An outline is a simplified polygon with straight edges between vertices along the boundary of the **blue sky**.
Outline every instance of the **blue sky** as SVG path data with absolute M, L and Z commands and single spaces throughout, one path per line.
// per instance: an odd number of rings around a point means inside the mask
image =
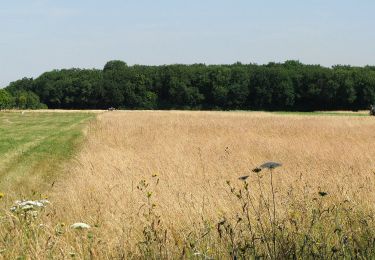
M 297 59 L 304 63 L 325 65 L 344 64 L 358 65 L 375 64 L 375 1 L 371 0 L 186 0 L 102 0 L 18 0 L 10 1 L 0 0 L 0 86 L 5 86 L 11 81 L 24 77 L 35 77 L 48 70 L 74 67 L 89 68 L 102 68 L 107 60 L 120 59 L 130 64 L 213 63 L 233 63 L 237 61 L 245 63 L 267 63 L 271 61 L 281 62 L 290 59 Z

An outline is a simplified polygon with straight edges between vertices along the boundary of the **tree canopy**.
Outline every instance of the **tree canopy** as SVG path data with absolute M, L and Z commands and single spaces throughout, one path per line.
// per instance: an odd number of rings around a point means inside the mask
M 328 68 L 317 65 L 306 65 L 296 61 L 288 61 L 284 63 L 270 63 L 265 65 L 247 64 L 236 63 L 231 65 L 207 65 L 203 64 L 181 65 L 144 66 L 140 65 L 128 66 L 124 61 L 114 60 L 107 63 L 102 70 L 92 69 L 66 69 L 47 72 L 35 79 L 25 78 L 11 83 L 5 90 L 12 95 L 12 104 L 20 108 L 25 107 L 36 108 L 38 103 L 46 104 L 49 108 L 84 109 L 105 108 L 112 107 L 130 109 L 208 109 L 231 110 L 235 109 L 248 110 L 294 110 L 303 111 L 344 109 L 349 110 L 367 109 L 369 105 L 375 103 L 375 67 L 368 66 L 364 67 L 338 66 Z M 0 104 L 8 103 L 4 89 L 0 94 Z

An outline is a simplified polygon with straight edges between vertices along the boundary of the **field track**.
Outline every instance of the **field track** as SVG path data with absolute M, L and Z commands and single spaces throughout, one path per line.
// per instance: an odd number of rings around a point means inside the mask
M 16 112 L 2 112 L 0 115 L 0 152 L 2 156 L 0 158 L 0 188 L 2 192 L 11 193 L 18 196 L 24 193 L 29 194 L 31 190 L 41 190 L 44 185 L 42 179 L 49 181 L 53 180 L 57 172 L 62 169 L 62 162 L 68 160 L 71 156 L 76 145 L 80 138 L 83 125 L 88 120 L 94 116 L 92 114 L 82 113 L 54 113 Z

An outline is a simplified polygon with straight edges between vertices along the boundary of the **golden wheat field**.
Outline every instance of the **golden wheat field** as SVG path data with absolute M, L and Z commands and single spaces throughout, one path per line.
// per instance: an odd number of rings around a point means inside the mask
M 47 192 L 50 204 L 38 219 L 31 221 L 22 221 L 22 216 L 16 217 L 9 215 L 3 218 L 4 225 L 0 229 L 5 258 L 17 257 L 23 253 L 25 258 L 40 259 L 50 258 L 123 259 L 135 258 L 160 259 L 190 258 L 197 259 L 266 258 L 278 259 L 289 258 L 361 257 L 365 258 L 373 256 L 375 248 L 374 214 L 375 206 L 375 120 L 370 117 L 309 115 L 283 115 L 261 112 L 116 111 L 101 113 L 85 127 L 85 139 L 77 155 L 67 163 L 64 172 Z M 282 163 L 280 167 L 254 172 L 254 168 L 268 161 Z M 90 230 L 72 230 L 69 226 L 77 221 L 91 225 Z M 244 182 L 239 177 L 248 175 Z

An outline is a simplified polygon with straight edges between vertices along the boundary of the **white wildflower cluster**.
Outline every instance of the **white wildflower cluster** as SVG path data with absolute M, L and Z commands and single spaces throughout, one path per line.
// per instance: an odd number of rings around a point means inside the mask
M 75 223 L 71 225 L 71 228 L 74 229 L 89 229 L 91 228 L 90 225 L 89 225 L 85 223 Z
M 14 212 L 23 212 L 32 211 L 36 214 L 34 211 L 46 207 L 46 205 L 50 203 L 48 200 L 42 199 L 44 200 L 34 200 L 36 201 L 29 200 L 15 201 L 15 205 L 10 208 L 11 211 Z

